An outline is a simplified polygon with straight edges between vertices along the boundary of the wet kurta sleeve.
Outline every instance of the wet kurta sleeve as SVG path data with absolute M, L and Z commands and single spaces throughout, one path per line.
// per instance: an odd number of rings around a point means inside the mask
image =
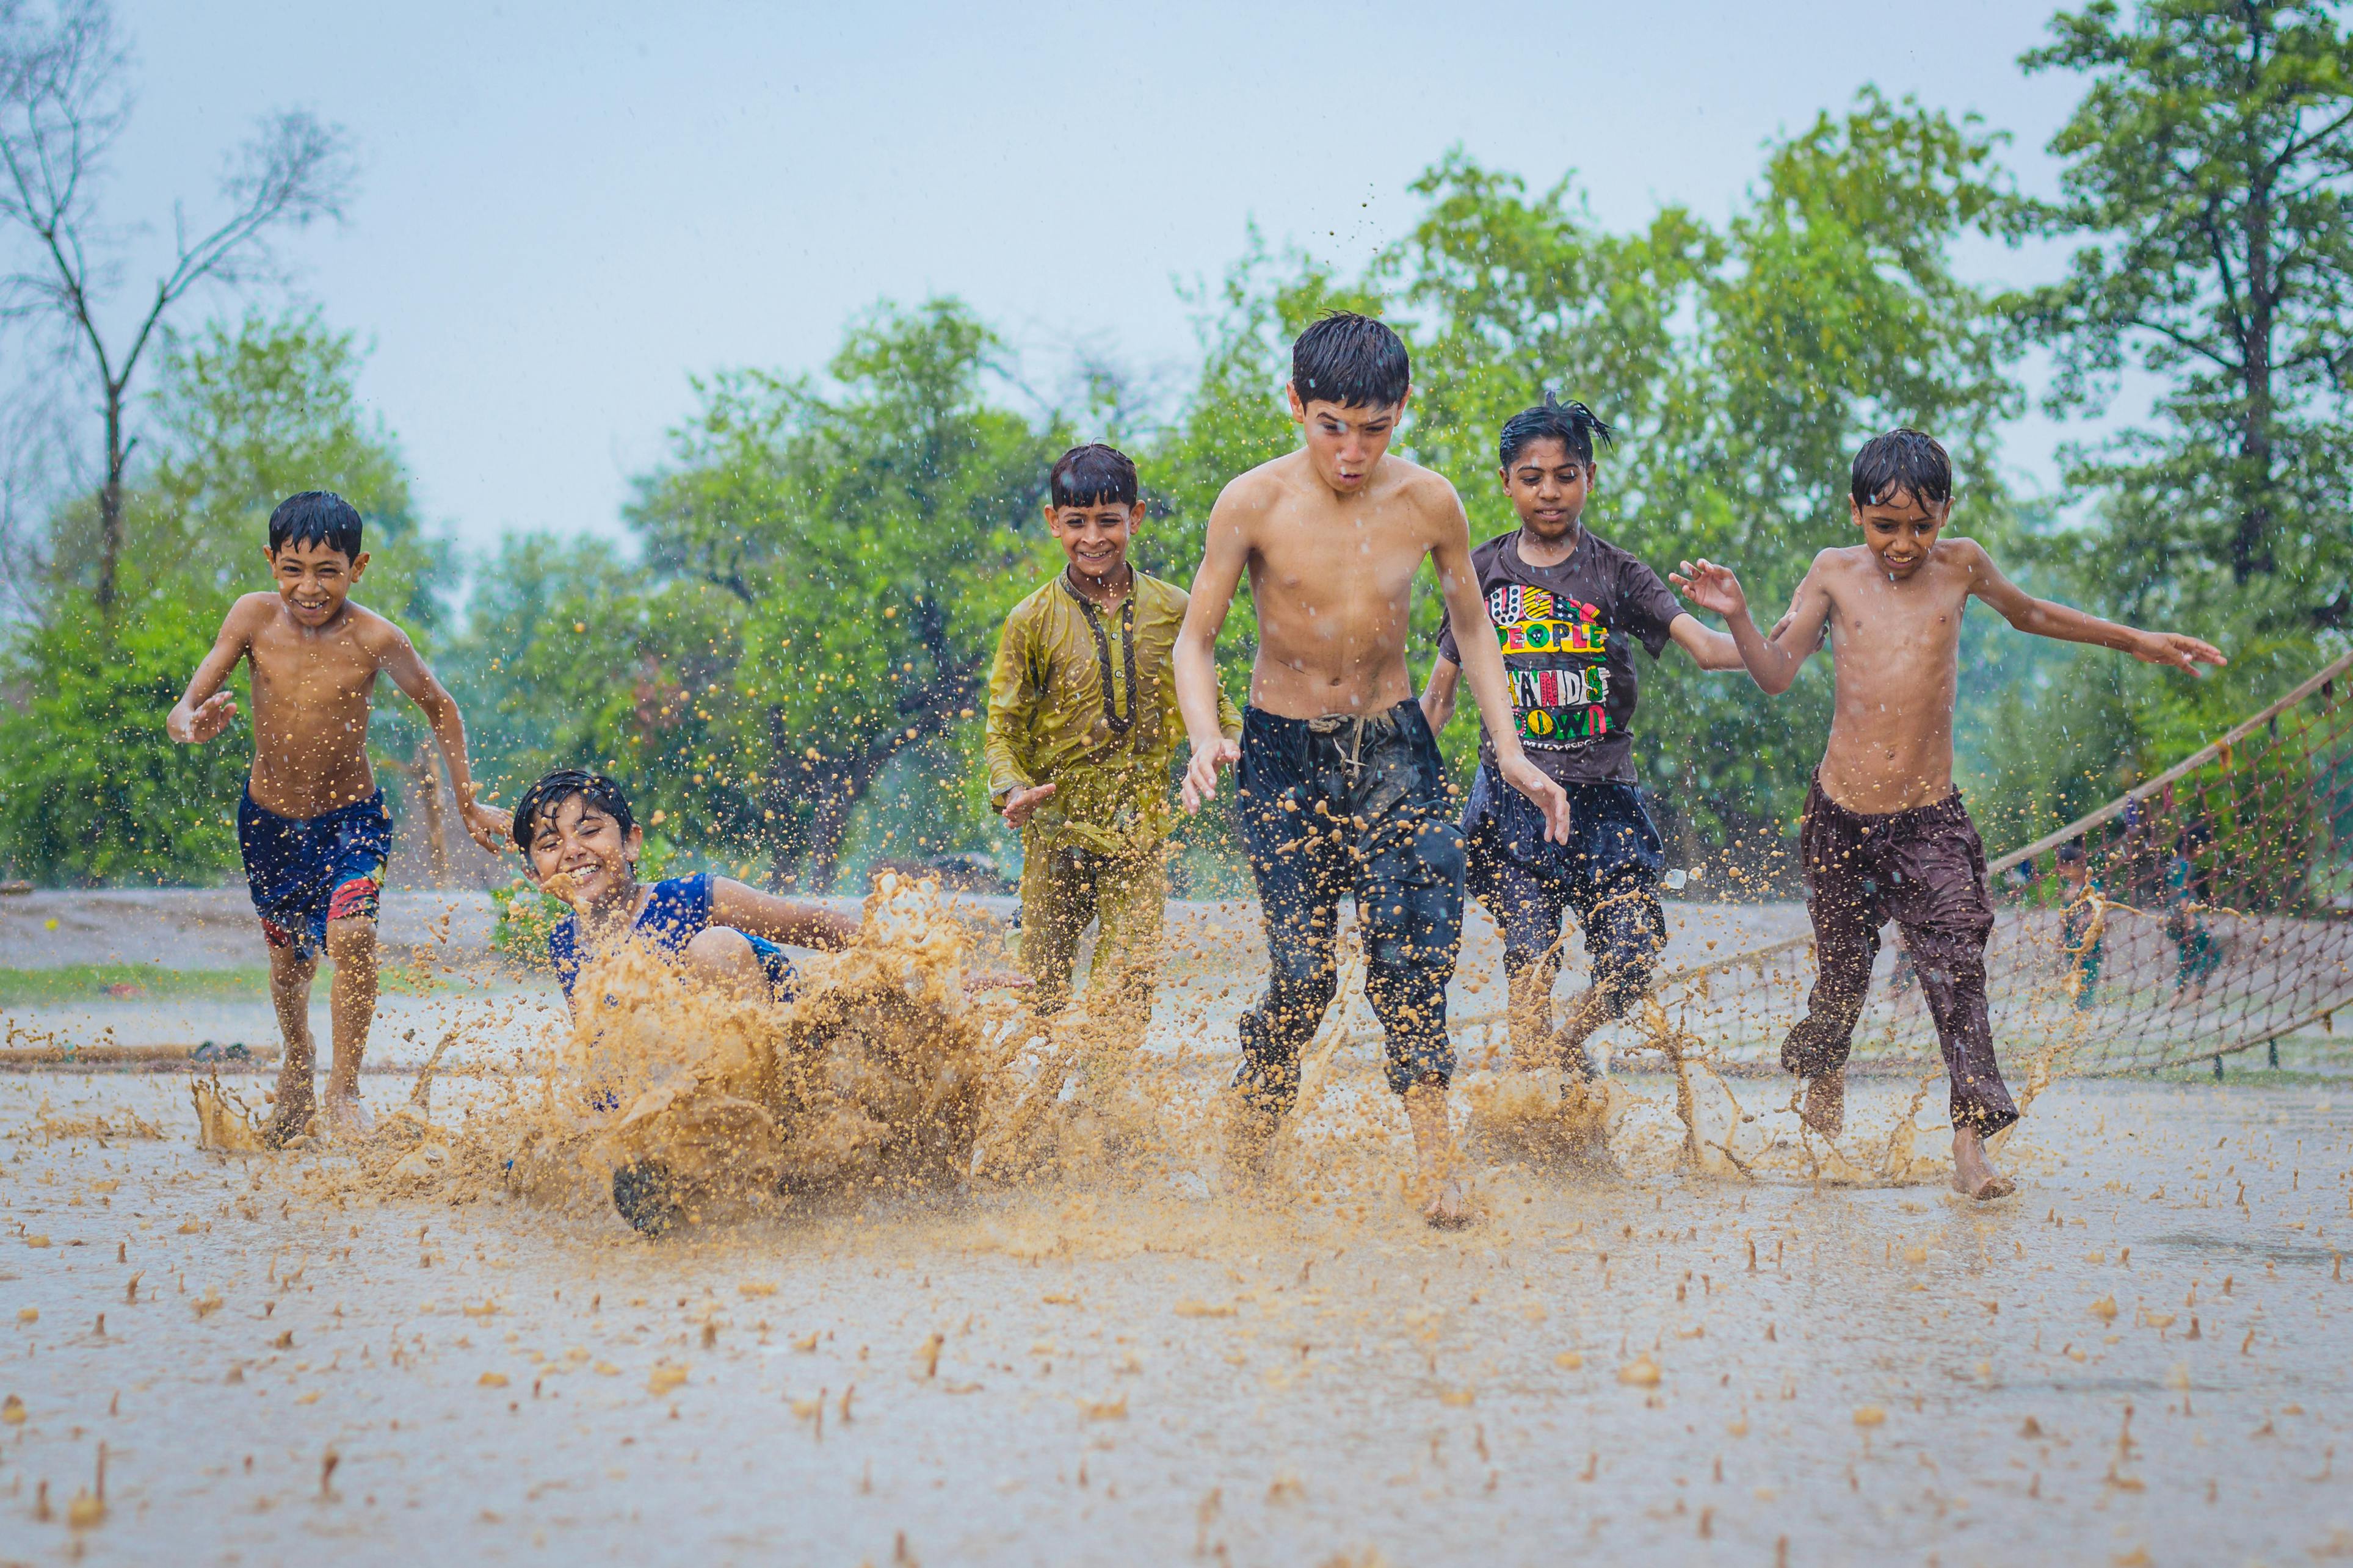
M 1014 789 L 1029 787 L 1035 781 L 1026 764 L 1026 752 L 1035 709 L 1040 696 L 1030 679 L 1033 616 L 1024 613 L 1029 607 L 1026 603 L 1009 616 L 1003 629 L 990 679 L 984 749 L 991 802 L 1001 807 L 1005 796 Z

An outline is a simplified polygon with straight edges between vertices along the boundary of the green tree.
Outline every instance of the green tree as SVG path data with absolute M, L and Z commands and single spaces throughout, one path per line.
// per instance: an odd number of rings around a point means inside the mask
M 1742 210 L 1721 230 L 1672 205 L 1630 234 L 1598 226 L 1567 179 L 1533 196 L 1521 178 L 1451 153 L 1414 184 L 1428 205 L 1413 233 L 1375 269 L 1374 279 L 1402 297 L 1416 344 L 1416 405 L 1401 435 L 1408 454 L 1445 472 L 1463 496 L 1478 539 L 1514 525 L 1496 480 L 1494 441 L 1502 421 L 1550 391 L 1588 402 L 1620 430 L 1588 517 L 1595 528 L 1662 568 L 1703 554 L 1738 564 L 1760 606 L 1784 600 L 1819 548 L 1848 542 L 1844 479 L 1854 446 L 1890 424 L 1913 424 L 1939 433 L 1963 468 L 1968 532 L 2003 534 L 2013 517 L 1992 461 L 1999 422 L 2017 405 L 2003 322 L 1990 293 L 1959 276 L 1952 254 L 1963 237 L 2014 234 L 2019 208 L 2000 160 L 2000 139 L 1979 124 L 1866 90 L 1845 115 L 1828 114 L 1768 151 L 1763 174 Z M 1768 702 L 1744 679 L 1700 674 L 1672 655 L 1644 675 L 1641 763 L 1673 829 L 1680 819 L 1704 846 L 1757 851 L 1781 843 L 1828 723 L 1830 674 L 1818 668 L 1787 699 Z M 1416 611 L 1425 652 L 1438 616 L 1434 593 Z M 1450 734 L 1450 750 L 1465 760 L 1476 739 L 1466 723 Z
M 715 837 L 758 849 L 777 877 L 827 890 L 838 877 L 853 813 L 893 761 L 975 721 L 1002 615 L 1051 568 L 1038 515 L 1056 441 L 987 399 L 988 378 L 1003 349 L 994 333 L 960 302 L 937 298 L 910 310 L 883 304 L 852 326 L 829 368 L 835 393 L 805 380 L 738 370 L 700 383 L 702 412 L 675 434 L 670 463 L 644 479 L 628 517 L 662 590 L 648 609 L 661 644 L 626 742 L 634 757 L 664 756 L 663 785 L 692 798 Z M 940 816 L 916 852 L 965 847 L 976 832 L 957 782 L 938 780 Z
M 2060 374 L 2052 400 L 2061 410 L 2105 407 L 2128 364 L 2160 378 L 2158 422 L 2078 457 L 2070 481 L 2105 492 L 2103 546 L 2117 601 L 2130 614 L 2166 605 L 2236 623 L 2243 635 L 2298 641 L 2353 624 L 2353 535 L 2343 500 L 2353 461 L 2345 429 L 2347 373 L 2353 361 L 2353 43 L 2332 4 L 2273 0 L 2147 0 L 2128 18 L 2114 0 L 2097 0 L 2051 22 L 2052 41 L 2022 58 L 2028 71 L 2069 70 L 2089 79 L 2084 98 L 2050 147 L 2063 161 L 2063 198 L 2042 215 L 2046 232 L 2080 240 L 2063 280 L 2021 298 L 2024 318 L 2056 351 Z

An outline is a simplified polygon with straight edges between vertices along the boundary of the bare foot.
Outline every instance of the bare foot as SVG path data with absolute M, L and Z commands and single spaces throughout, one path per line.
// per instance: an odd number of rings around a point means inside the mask
M 322 1109 L 327 1127 L 340 1138 L 364 1138 L 375 1131 L 375 1120 L 362 1101 L 355 1088 L 346 1089 L 331 1080 L 322 1101 Z
M 1448 1113 L 1446 1087 L 1432 1080 L 1413 1086 L 1403 1097 L 1416 1147 L 1418 1189 L 1430 1194 L 1423 1205 L 1424 1218 L 1434 1227 L 1455 1228 L 1471 1223 L 1473 1216 L 1457 1171 L 1459 1164 Z
M 1808 1082 L 1801 1116 L 1806 1124 L 1821 1136 L 1834 1140 L 1841 1133 L 1843 1127 L 1844 1087 L 1843 1068 L 1814 1077 Z
M 1263 1180 L 1267 1174 L 1274 1137 L 1280 1127 L 1280 1120 L 1255 1104 L 1240 1090 L 1232 1090 L 1228 1103 L 1226 1152 L 1229 1168 L 1237 1177 L 1253 1184 Z
M 1957 1127 L 1954 1132 L 1955 1173 L 1951 1184 L 1955 1191 L 1978 1201 L 1989 1201 L 2012 1194 L 2016 1187 L 1994 1168 L 1986 1152 L 1983 1138 L 1975 1128 Z
M 274 1111 L 260 1131 L 264 1146 L 274 1149 L 282 1148 L 303 1134 L 311 1124 L 315 1109 L 312 1076 L 307 1055 L 298 1064 L 292 1052 L 281 1068 L 274 1095 Z
M 1473 1217 L 1461 1182 L 1451 1173 L 1438 1176 L 1430 1196 L 1423 1206 L 1423 1217 L 1433 1228 L 1451 1229 L 1462 1227 L 1472 1223 Z

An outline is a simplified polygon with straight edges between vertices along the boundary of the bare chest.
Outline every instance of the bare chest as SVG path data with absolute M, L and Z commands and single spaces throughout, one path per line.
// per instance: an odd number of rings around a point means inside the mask
M 1304 508 L 1271 516 L 1262 531 L 1253 563 L 1252 589 L 1263 610 L 1271 607 L 1318 621 L 1368 619 L 1381 621 L 1404 615 L 1409 605 L 1412 583 L 1428 547 L 1409 518 L 1370 508 L 1335 516 Z
M 350 632 L 311 637 L 272 626 L 255 638 L 251 647 L 254 698 L 259 721 L 268 725 L 277 714 L 290 721 L 302 714 L 363 715 L 369 705 L 378 670 L 377 662 Z
M 1894 584 L 1879 574 L 1854 574 L 1833 596 L 1831 632 L 1841 692 L 1919 687 L 1925 682 L 1943 690 L 1956 679 L 1959 634 L 1968 596 L 1966 575 L 1942 574 Z

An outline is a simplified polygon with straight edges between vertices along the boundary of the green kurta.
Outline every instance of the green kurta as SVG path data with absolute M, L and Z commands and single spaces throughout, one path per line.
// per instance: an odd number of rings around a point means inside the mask
M 1158 847 L 1172 825 L 1168 773 L 1185 730 L 1176 694 L 1172 654 L 1188 599 L 1184 590 L 1137 570 L 1128 597 L 1109 611 L 1089 605 L 1060 574 L 1020 602 L 1007 618 L 990 682 L 985 752 L 992 801 L 999 806 L 1014 788 L 1055 783 L 1057 793 L 1039 805 L 1024 832 L 1025 854 L 1073 847 L 1101 856 L 1127 857 Z M 1220 693 L 1220 726 L 1229 738 L 1240 734 L 1240 713 Z

